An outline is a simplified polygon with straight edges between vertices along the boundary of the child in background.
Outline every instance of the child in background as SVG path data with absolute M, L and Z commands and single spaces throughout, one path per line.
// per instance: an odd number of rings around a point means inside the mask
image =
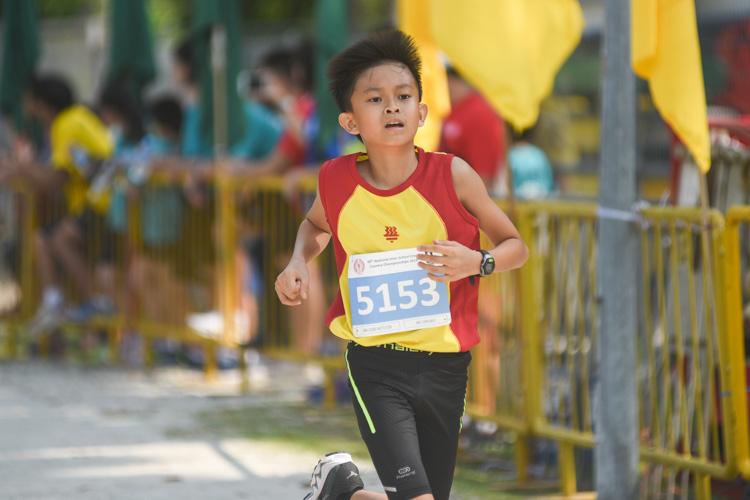
M 49 165 L 43 165 L 31 159 L 6 165 L 0 172 L 0 183 L 19 178 L 27 181 L 36 192 L 48 195 L 58 190 L 64 190 L 67 206 L 67 214 L 51 225 L 41 229 L 34 235 L 35 253 L 42 290 L 42 302 L 27 331 L 32 338 L 53 330 L 63 318 L 62 314 L 65 301 L 61 280 L 57 268 L 61 267 L 73 283 L 83 301 L 82 306 L 95 314 L 111 312 L 111 303 L 95 294 L 85 253 L 87 237 L 102 226 L 101 219 L 107 210 L 109 198 L 105 190 L 94 200 L 89 198 L 89 189 L 103 162 L 111 156 L 114 150 L 114 143 L 108 129 L 93 112 L 84 106 L 76 103 L 72 89 L 65 79 L 56 75 L 39 75 L 31 78 L 26 87 L 25 101 L 31 115 L 40 119 L 48 131 L 50 151 Z
M 531 128 L 514 135 L 514 141 L 509 153 L 508 158 L 514 195 L 521 200 L 532 200 L 545 198 L 552 194 L 555 189 L 554 176 L 551 165 L 544 151 L 531 142 L 535 129 Z

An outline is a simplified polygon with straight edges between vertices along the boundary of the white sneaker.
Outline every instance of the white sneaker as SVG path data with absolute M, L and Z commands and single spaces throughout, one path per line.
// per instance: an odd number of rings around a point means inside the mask
M 209 338 L 219 338 L 223 335 L 225 328 L 224 317 L 220 311 L 211 311 L 204 313 L 196 313 L 188 315 L 186 319 L 187 326 L 200 335 Z M 235 332 L 238 334 L 249 331 L 250 327 L 250 319 L 245 311 L 239 310 L 235 310 Z
M 41 306 L 34 317 L 29 323 L 26 330 L 27 336 L 32 340 L 36 340 L 41 336 L 49 333 L 59 325 L 63 317 L 63 309 L 62 304 L 55 306 Z
M 310 483 L 312 490 L 303 500 L 335 500 L 342 494 L 356 491 L 364 488 L 358 469 L 352 461 L 350 454 L 343 452 L 334 452 L 326 455 L 316 466 L 313 472 Z

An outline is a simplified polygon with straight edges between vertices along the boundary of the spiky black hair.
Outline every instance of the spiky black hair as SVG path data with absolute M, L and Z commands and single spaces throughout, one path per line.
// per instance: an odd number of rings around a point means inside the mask
M 345 49 L 328 62 L 326 74 L 329 81 L 328 87 L 338 107 L 341 112 L 352 112 L 351 100 L 357 80 L 363 72 L 371 68 L 387 62 L 394 62 L 402 64 L 411 72 L 417 85 L 419 101 L 422 97 L 421 64 L 416 43 L 410 36 L 398 30 L 387 30 L 374 33 Z

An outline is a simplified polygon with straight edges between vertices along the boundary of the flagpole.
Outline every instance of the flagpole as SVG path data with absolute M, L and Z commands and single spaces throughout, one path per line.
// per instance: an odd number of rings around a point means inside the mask
M 600 300 L 599 346 L 597 367 L 599 376 L 596 428 L 595 466 L 597 498 L 601 500 L 635 500 L 638 496 L 638 460 L 639 450 L 636 379 L 637 289 L 638 231 L 631 221 L 615 217 L 600 217 L 597 289 Z M 632 212 L 636 198 L 635 155 L 635 78 L 630 68 L 630 2 L 619 0 L 606 0 L 602 58 L 603 64 L 602 93 L 602 138 L 599 205 L 608 212 Z
M 220 276 L 219 285 L 217 289 L 217 302 L 224 320 L 223 341 L 226 346 L 237 340 L 236 332 L 235 311 L 237 298 L 234 293 L 234 234 L 233 203 L 226 169 L 228 134 L 227 56 L 227 29 L 222 23 L 215 23 L 211 33 L 211 63 L 213 86 L 213 107 L 214 159 L 216 197 L 215 201 L 218 219 L 218 242 L 217 263 Z

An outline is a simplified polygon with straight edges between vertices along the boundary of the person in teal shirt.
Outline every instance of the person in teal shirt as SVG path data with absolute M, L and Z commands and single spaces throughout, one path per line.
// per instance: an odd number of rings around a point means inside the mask
M 256 160 L 264 158 L 272 152 L 281 134 L 283 126 L 279 117 L 263 106 L 250 100 L 245 100 L 243 104 L 245 120 L 245 133 L 242 139 L 230 148 L 230 156 L 243 159 Z
M 199 100 L 200 93 L 194 75 L 194 68 L 192 56 L 191 39 L 187 39 L 181 43 L 175 52 L 175 77 L 178 84 L 185 89 L 186 98 L 184 103 L 182 133 L 182 153 L 184 157 L 211 158 L 213 153 L 210 138 L 204 137 L 201 125 L 202 111 Z M 265 158 L 274 148 L 281 134 L 283 125 L 280 118 L 274 113 L 263 106 L 251 100 L 245 99 L 243 103 L 245 122 L 245 132 L 240 141 L 230 146 L 229 155 L 234 158 L 242 160 L 259 160 Z
M 517 198 L 527 200 L 545 198 L 552 194 L 555 190 L 555 183 L 551 165 L 544 151 L 530 142 L 534 129 L 528 129 L 518 135 L 508 154 L 508 162 L 512 179 L 513 193 Z

